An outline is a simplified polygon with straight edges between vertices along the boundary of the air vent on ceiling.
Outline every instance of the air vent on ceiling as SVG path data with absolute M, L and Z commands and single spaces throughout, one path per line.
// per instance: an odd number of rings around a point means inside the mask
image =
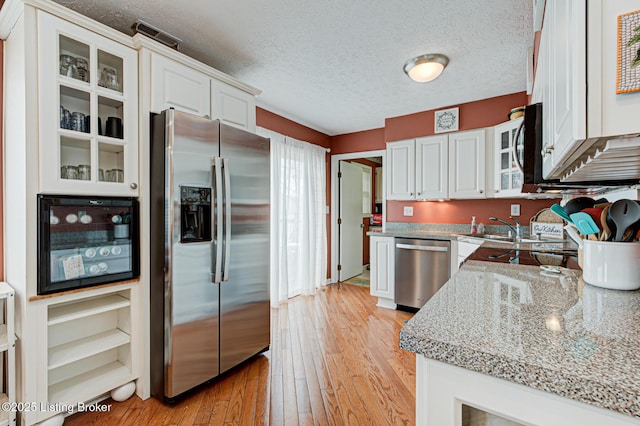
M 149 24 L 141 20 L 137 20 L 133 27 L 134 31 L 135 31 L 151 38 L 176 50 L 179 50 L 179 45 L 182 40 Z

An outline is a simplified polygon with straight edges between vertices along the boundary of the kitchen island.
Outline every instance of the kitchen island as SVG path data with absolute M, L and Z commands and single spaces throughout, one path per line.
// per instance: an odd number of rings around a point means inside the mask
M 417 354 L 417 425 L 462 425 L 462 406 L 466 405 L 523 424 L 558 425 L 613 425 L 640 424 L 640 291 L 628 292 L 601 289 L 584 283 L 579 270 L 563 269 L 561 274 L 546 273 L 536 266 L 501 264 L 471 260 L 467 262 L 401 331 L 400 347 Z

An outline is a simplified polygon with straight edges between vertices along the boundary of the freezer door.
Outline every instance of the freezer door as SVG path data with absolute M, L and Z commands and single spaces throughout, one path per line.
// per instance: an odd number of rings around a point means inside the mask
M 220 317 L 220 373 L 225 371 L 267 348 L 270 343 L 269 261 L 269 211 L 270 185 L 269 140 L 235 128 L 221 124 L 220 129 L 221 134 L 220 153 L 224 160 L 225 172 L 229 179 L 229 191 L 223 201 L 225 212 L 225 231 L 230 230 L 230 241 L 226 241 L 223 272 L 224 279 L 220 285 L 221 294 Z
M 212 187 L 213 180 L 211 162 L 219 154 L 219 123 L 179 112 L 173 112 L 173 135 L 169 134 L 166 150 L 166 169 L 173 172 L 166 175 L 166 199 L 172 201 L 166 204 L 167 227 L 166 232 L 166 257 L 169 267 L 165 274 L 165 290 L 167 294 L 166 311 L 168 323 L 165 329 L 165 395 L 170 398 L 180 394 L 218 375 L 219 371 L 219 286 L 211 281 L 211 263 L 214 233 L 203 233 L 203 238 L 184 238 L 185 225 L 189 233 L 194 227 L 194 222 L 201 227 L 205 225 L 200 221 L 210 221 L 210 229 L 215 228 L 215 205 L 212 200 L 207 214 L 200 213 L 193 218 L 193 208 L 196 203 L 206 204 L 206 198 L 203 194 L 213 194 Z

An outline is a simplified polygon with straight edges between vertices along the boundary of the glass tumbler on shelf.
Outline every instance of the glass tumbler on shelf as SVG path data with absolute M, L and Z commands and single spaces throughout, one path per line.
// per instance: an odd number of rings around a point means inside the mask
M 64 179 L 68 179 L 77 180 L 78 178 L 78 167 L 74 166 L 66 165 L 61 167 L 61 178 Z
M 78 112 L 73 112 L 71 115 L 71 124 L 70 128 L 75 131 L 82 132 L 86 132 L 87 128 L 86 130 L 85 114 Z
M 78 72 L 76 63 L 74 57 L 70 55 L 61 54 L 59 64 L 59 73 L 64 76 L 78 79 Z
M 61 105 L 60 108 L 60 128 L 63 129 L 70 129 L 71 127 L 71 115 L 70 111 L 66 109 Z
M 91 166 L 89 165 L 79 165 L 78 168 L 78 179 L 81 180 L 90 180 L 91 176 Z
M 88 62 L 86 59 L 82 58 L 75 58 L 75 63 L 77 71 L 78 76 L 77 78 L 83 81 L 88 82 L 89 80 L 89 67 Z
M 113 177 L 113 181 L 121 183 L 124 182 L 124 174 L 122 169 L 112 169 Z
M 118 90 L 119 88 L 117 72 L 114 68 L 104 67 L 101 72 L 101 76 L 98 84 L 99 86 L 114 90 Z

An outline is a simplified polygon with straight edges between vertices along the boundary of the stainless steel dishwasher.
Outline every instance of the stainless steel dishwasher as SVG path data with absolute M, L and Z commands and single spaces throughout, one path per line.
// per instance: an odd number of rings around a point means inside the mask
M 421 308 L 446 282 L 450 277 L 450 241 L 417 239 L 395 238 L 395 303 L 400 307 Z

